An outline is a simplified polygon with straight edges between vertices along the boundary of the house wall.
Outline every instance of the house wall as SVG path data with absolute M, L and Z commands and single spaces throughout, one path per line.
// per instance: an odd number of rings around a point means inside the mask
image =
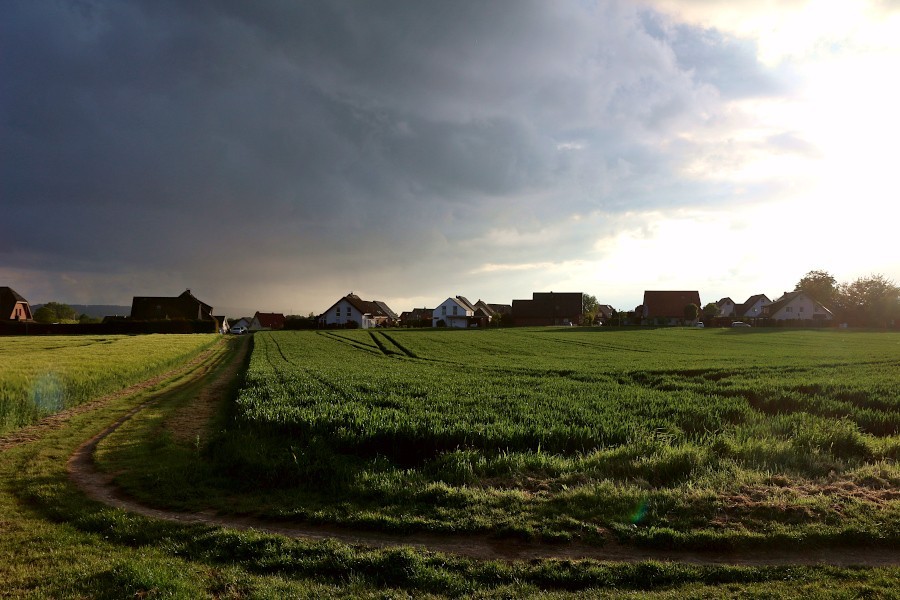
M 29 314 L 24 304 L 22 303 L 17 303 L 14 308 L 10 317 L 11 320 L 25 320 L 29 319 Z
M 727 302 L 719 307 L 720 311 L 720 316 L 729 317 L 734 315 L 735 306 L 733 302 Z
M 798 296 L 780 309 L 777 313 L 773 314 L 770 318 L 774 320 L 810 320 L 814 319 L 831 320 L 833 317 L 830 313 L 820 308 L 815 301 L 806 296 Z
M 263 326 L 258 319 L 259 318 L 254 317 L 251 321 L 248 327 L 247 327 L 249 331 L 267 331 L 271 329 Z
M 468 317 L 473 316 L 473 311 L 468 311 L 454 299 L 449 298 L 433 309 L 432 326 L 437 327 L 439 321 L 443 320 L 447 327 L 467 328 L 469 323 Z M 454 308 L 456 312 L 454 315 Z
M 337 325 L 341 326 L 346 324 L 351 321 L 354 321 L 362 327 L 364 326 L 363 319 L 363 315 L 356 309 L 345 299 L 342 299 L 329 309 L 323 316 L 326 325 Z

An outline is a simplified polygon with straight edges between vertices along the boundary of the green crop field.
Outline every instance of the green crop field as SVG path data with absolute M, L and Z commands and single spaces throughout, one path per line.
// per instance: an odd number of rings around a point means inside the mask
M 212 344 L 201 361 L 159 383 L 91 403 L 0 449 L 0 596 L 37 598 L 478 597 L 747 598 L 896 597 L 900 590 L 896 557 L 900 516 L 897 391 L 900 335 L 837 331 L 593 330 L 572 328 L 483 331 L 338 331 L 259 333 Z M 140 353 L 142 364 L 190 339 L 173 369 L 204 347 L 201 336 L 164 336 L 165 352 L 152 345 L 116 346 L 154 340 L 146 337 L 98 339 L 43 338 L 44 350 L 28 347 L 33 356 L 72 352 L 68 372 L 87 372 Z M 107 480 L 111 496 L 176 510 L 168 519 L 108 506 L 91 498 L 103 497 Z M 368 528 L 369 539 L 426 540 L 425 547 L 371 547 L 358 540 Z M 285 537 L 286 524 L 339 536 L 326 540 Z M 701 561 L 660 558 L 680 546 L 733 552 L 687 552 Z M 509 560 L 453 551 L 471 546 L 476 550 L 504 549 Z M 567 558 L 572 548 L 596 549 L 595 560 Z M 99 479 L 74 477 L 72 469 L 100 469 Z M 579 544 L 521 543 L 521 539 L 583 541 Z M 85 462 L 68 460 L 100 440 Z M 523 549 L 542 549 L 541 559 L 516 554 Z M 385 532 L 446 534 L 384 536 Z M 117 349 L 93 363 L 102 348 Z M 211 515 L 220 523 L 190 521 Z M 54 373 L 67 361 L 55 358 Z
M 246 378 L 225 433 L 210 446 L 208 457 L 229 490 L 227 505 L 220 507 L 384 529 L 501 532 L 524 537 L 596 539 L 608 534 L 645 543 L 723 545 L 783 540 L 900 541 L 900 335 L 841 331 L 518 329 L 485 331 L 410 330 L 257 333 Z M 245 501 L 234 500 L 238 491 L 247 492 Z
M 121 336 L 56 336 L 0 338 L 0 433 L 31 424 L 43 417 L 77 405 L 145 379 L 177 365 L 215 341 L 216 335 L 169 335 Z

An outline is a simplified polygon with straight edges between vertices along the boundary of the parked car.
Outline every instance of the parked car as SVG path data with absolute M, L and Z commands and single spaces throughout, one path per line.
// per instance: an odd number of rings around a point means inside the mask
M 695 323 L 695 327 L 700 328 L 704 328 L 705 326 L 705 325 L 702 321 Z
M 747 328 L 751 327 L 751 325 L 740 321 L 736 321 L 731 324 L 731 327 L 747 327 Z
M 229 332 L 232 334 L 239 335 L 248 333 L 248 329 L 246 327 L 242 326 L 234 326 L 230 328 Z

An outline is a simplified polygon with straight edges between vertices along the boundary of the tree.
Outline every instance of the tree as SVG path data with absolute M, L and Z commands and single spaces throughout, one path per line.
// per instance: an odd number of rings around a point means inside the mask
M 583 311 L 582 322 L 586 325 L 592 325 L 596 319 L 599 308 L 599 303 L 595 295 L 583 294 L 582 303 L 583 301 Z
M 34 314 L 35 321 L 43 323 L 52 323 L 75 322 L 77 317 L 74 309 L 70 306 L 66 304 L 57 302 L 48 302 L 36 310 Z
M 857 325 L 878 326 L 887 326 L 900 317 L 900 288 L 891 280 L 879 274 L 859 278 L 850 284 L 842 284 L 837 292 L 842 315 L 845 319 Z
M 699 308 L 695 303 L 690 303 L 684 307 L 684 316 L 686 321 L 695 321 L 699 314 Z
M 795 285 L 795 291 L 803 291 L 822 304 L 828 307 L 832 307 L 838 290 L 836 279 L 830 274 L 823 270 L 811 270 Z
M 719 313 L 719 307 L 715 302 L 711 302 L 703 307 L 702 312 L 705 318 L 712 318 L 716 317 Z

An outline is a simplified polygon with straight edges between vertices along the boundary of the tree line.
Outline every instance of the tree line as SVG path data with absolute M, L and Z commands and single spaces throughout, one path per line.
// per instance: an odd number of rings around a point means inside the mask
M 795 285 L 795 291 L 803 291 L 832 311 L 839 322 L 855 326 L 881 327 L 896 326 L 900 321 L 900 288 L 891 280 L 880 274 L 875 274 L 858 278 L 851 282 L 839 283 L 829 272 L 822 270 L 811 270 Z
M 67 304 L 53 301 L 41 306 L 34 311 L 33 317 L 36 322 L 43 323 L 95 323 L 100 322 L 100 319 L 94 318 L 86 314 L 77 315 L 76 310 Z

